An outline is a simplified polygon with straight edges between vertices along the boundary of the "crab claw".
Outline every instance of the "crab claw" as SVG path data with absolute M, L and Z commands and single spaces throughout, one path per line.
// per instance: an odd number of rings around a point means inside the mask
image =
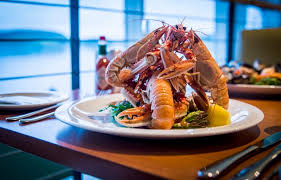
M 187 60 L 183 61 L 180 61 L 180 62 L 170 66 L 159 73 L 158 78 L 165 79 L 170 79 L 181 75 L 185 73 L 195 67 L 195 66 L 194 62 Z
M 151 111 L 147 111 L 144 107 L 138 107 L 134 108 L 131 108 L 121 112 L 115 118 L 116 121 L 120 124 L 127 127 L 138 127 L 147 126 L 150 124 L 151 118 Z

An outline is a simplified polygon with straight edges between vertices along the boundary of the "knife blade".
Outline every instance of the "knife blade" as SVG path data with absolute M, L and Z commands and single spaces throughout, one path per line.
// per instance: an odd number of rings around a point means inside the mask
M 278 146 L 266 156 L 257 162 L 243 169 L 237 174 L 230 179 L 237 180 L 253 180 L 258 178 L 266 167 L 274 161 L 276 160 L 280 157 L 281 153 L 281 145 Z
M 215 162 L 199 170 L 197 174 L 199 179 L 213 179 L 219 177 L 232 167 L 239 163 L 241 161 L 248 158 L 249 156 L 257 153 L 267 149 L 271 147 L 281 141 L 281 132 L 277 132 L 256 143 L 237 153 L 231 156 L 225 158 L 221 160 Z

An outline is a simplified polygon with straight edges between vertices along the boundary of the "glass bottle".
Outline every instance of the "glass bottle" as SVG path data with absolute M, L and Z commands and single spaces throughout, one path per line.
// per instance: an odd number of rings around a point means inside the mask
M 106 82 L 105 77 L 105 72 L 106 68 L 109 63 L 109 61 L 106 56 L 107 51 L 106 50 L 106 40 L 105 36 L 100 36 L 98 44 L 98 57 L 96 63 L 96 75 L 95 79 L 96 91 L 96 95 L 100 95 L 112 93 L 111 92 L 112 87 Z

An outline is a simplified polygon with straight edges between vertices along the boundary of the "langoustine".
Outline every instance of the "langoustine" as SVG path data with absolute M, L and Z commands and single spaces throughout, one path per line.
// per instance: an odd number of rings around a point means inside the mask
M 133 127 L 146 126 L 157 129 L 170 129 L 177 119 L 186 115 L 190 106 L 204 110 L 208 109 L 209 101 L 204 90 L 210 91 L 214 102 L 227 108 L 228 104 L 228 94 L 224 77 L 215 61 L 202 41 L 193 30 L 186 31 L 181 24 L 175 27 L 171 26 L 164 26 L 157 29 L 152 32 L 118 56 L 110 63 L 106 71 L 106 79 L 110 85 L 122 87 L 124 96 L 136 107 L 122 112 L 115 118 L 118 123 L 128 127 Z M 185 92 L 185 87 L 188 83 L 194 89 L 196 93 L 192 93 L 191 99 L 184 96 Z M 183 54 L 187 59 L 183 60 L 176 55 L 175 52 Z M 164 41 L 161 45 L 157 43 L 164 35 Z

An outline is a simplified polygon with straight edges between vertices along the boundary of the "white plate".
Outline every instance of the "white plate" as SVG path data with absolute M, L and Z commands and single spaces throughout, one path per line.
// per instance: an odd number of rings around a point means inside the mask
M 255 107 L 251 105 L 235 100 L 230 100 L 229 109 L 231 116 L 231 124 L 226 126 L 206 128 L 194 129 L 180 129 L 162 130 L 139 128 L 128 128 L 119 126 L 112 118 L 107 112 L 97 112 L 102 108 L 112 102 L 124 99 L 122 95 L 118 94 L 114 94 L 116 95 L 111 95 L 99 97 L 93 97 L 81 100 L 77 102 L 69 103 L 63 105 L 56 110 L 55 114 L 58 119 L 65 123 L 81 128 L 96 132 L 113 135 L 119 136 L 139 138 L 160 139 L 167 139 L 186 138 L 216 135 L 230 133 L 243 130 L 251 127 L 256 125 L 263 120 L 264 115 L 262 111 Z
M 228 89 L 230 93 L 242 93 L 253 94 L 270 95 L 281 95 L 281 86 L 267 85 L 257 85 L 239 84 L 228 84 Z
M 3 110 L 31 110 L 40 108 L 48 106 L 62 102 L 68 99 L 68 95 L 52 91 L 47 91 L 45 92 L 28 92 L 18 93 L 0 94 L 0 109 Z M 2 101 L 10 102 L 10 105 L 9 103 L 5 103 Z

